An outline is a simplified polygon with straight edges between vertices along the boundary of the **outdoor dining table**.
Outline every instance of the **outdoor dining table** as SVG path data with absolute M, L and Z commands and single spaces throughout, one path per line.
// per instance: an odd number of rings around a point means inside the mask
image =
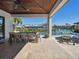
M 35 39 L 34 40 L 35 40 L 35 42 L 38 42 L 38 37 L 37 37 L 38 35 L 36 34 L 36 32 L 11 32 L 9 33 L 9 41 L 11 43 L 16 40 L 15 39 L 17 39 L 19 40 L 22 39 L 22 36 L 27 36 L 27 40 L 29 40 L 29 41 L 34 38 L 33 37 L 35 36 Z M 33 36 L 33 35 L 35 35 Z M 17 35 L 18 35 L 18 36 Z M 17 38 L 16 38 L 17 37 Z

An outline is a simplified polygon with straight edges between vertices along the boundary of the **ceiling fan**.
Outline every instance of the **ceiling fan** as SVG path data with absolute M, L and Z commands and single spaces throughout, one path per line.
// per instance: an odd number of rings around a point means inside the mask
M 24 8 L 22 9 L 26 10 L 26 8 L 24 6 L 24 5 L 21 0 L 13 0 L 14 6 L 13 7 L 15 11 L 18 7 Z

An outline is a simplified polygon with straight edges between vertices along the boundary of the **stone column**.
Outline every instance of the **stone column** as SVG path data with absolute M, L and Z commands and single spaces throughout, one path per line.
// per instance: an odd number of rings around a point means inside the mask
M 48 34 L 49 38 L 52 38 L 52 21 L 51 17 L 48 17 Z

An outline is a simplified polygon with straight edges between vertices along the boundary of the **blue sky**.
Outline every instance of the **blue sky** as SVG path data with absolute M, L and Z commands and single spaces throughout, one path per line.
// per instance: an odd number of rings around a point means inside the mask
M 31 17 L 33 18 L 26 17 L 22 17 L 23 21 L 22 19 L 24 25 L 25 24 L 38 24 L 47 23 L 47 18 L 37 18 Z
M 56 13 L 52 18 L 52 24 L 61 25 L 65 24 L 66 23 L 70 23 L 71 24 L 75 22 L 78 22 L 79 20 L 79 0 L 69 0 L 69 2 Z M 35 24 L 46 23 L 47 21 L 47 19 L 45 18 L 29 18 L 23 17 L 24 21 L 23 19 L 23 24 Z

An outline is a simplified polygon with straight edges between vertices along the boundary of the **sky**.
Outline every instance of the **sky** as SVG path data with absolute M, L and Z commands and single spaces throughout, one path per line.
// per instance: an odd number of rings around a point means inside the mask
M 55 25 L 53 24 L 59 25 L 63 25 L 67 23 L 72 24 L 75 22 L 79 22 L 79 0 L 69 0 L 69 2 L 62 7 L 52 18 L 52 24 Z M 23 24 L 40 24 L 48 22 L 47 21 L 47 19 L 45 18 L 32 18 L 22 17 L 23 21 Z
M 22 17 L 23 21 L 22 19 L 23 24 L 38 24 L 47 23 L 47 18 L 37 18 L 31 17 L 33 18 L 26 17 Z

